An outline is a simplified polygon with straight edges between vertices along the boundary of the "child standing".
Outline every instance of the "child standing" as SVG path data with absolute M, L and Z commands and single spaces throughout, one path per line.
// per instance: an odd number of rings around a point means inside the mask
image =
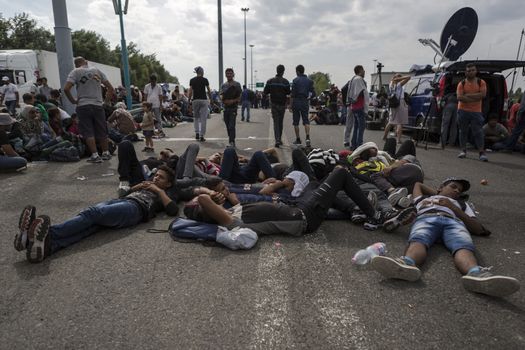
M 143 120 L 141 124 L 142 131 L 145 138 L 145 148 L 141 151 L 146 152 L 153 152 L 154 150 L 153 144 L 154 126 L 154 115 L 152 111 L 152 103 L 147 102 L 143 102 L 142 105 L 144 112 Z

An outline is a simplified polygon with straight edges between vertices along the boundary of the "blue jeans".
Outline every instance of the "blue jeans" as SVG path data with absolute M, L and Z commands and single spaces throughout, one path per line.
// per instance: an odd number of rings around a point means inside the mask
M 221 170 L 219 176 L 223 179 L 235 183 L 254 183 L 257 181 L 259 172 L 262 171 L 267 178 L 276 176 L 274 170 L 266 157 L 262 151 L 258 151 L 254 153 L 247 165 L 240 166 L 238 160 L 237 154 L 233 148 L 225 149 L 221 166 Z
M 0 155 L 0 170 L 3 171 L 9 171 L 18 169 L 23 167 L 27 165 L 27 161 L 25 158 L 17 156 L 13 156 L 13 157 L 8 156 Z
M 55 252 L 79 241 L 105 228 L 122 228 L 134 226 L 141 222 L 143 218 L 142 212 L 138 204 L 130 200 L 122 199 L 115 199 L 108 201 L 99 203 L 94 206 L 84 209 L 76 216 L 60 224 L 52 225 L 49 230 L 51 249 L 51 253 Z
M 427 215 L 423 214 L 417 218 L 414 224 L 412 225 L 408 242 L 417 242 L 425 245 L 429 249 L 436 241 L 441 240 L 443 243 L 452 254 L 461 249 L 466 249 L 474 252 L 475 248 L 471 236 L 463 222 L 458 219 L 454 219 L 448 217 L 429 214 Z
M 294 99 L 292 103 L 293 120 L 293 124 L 294 126 L 298 126 L 301 119 L 302 119 L 303 125 L 310 125 L 308 113 L 309 111 L 309 104 L 308 100 L 304 99 L 305 100 L 299 99 Z
M 354 119 L 354 125 L 352 138 L 351 142 L 351 146 L 354 150 L 358 147 L 363 144 L 363 138 L 366 125 L 366 115 L 363 108 L 362 109 L 352 111 Z
M 15 116 L 16 112 L 16 100 L 11 100 L 9 101 L 5 101 L 5 105 L 8 112 L 11 116 Z
M 241 119 L 244 120 L 245 118 L 245 110 L 247 111 L 246 118 L 247 121 L 251 120 L 250 119 L 250 105 L 251 105 L 250 101 L 243 101 L 241 107 Z
M 237 107 L 238 106 L 232 107 L 229 106 L 224 108 L 224 122 L 226 127 L 229 140 L 230 143 L 235 142 L 236 132 L 236 128 L 235 130 L 236 125 Z
M 480 151 L 484 151 L 484 134 L 483 130 L 484 118 L 482 112 L 470 112 L 458 109 L 458 116 L 459 138 L 460 148 L 464 151 L 466 151 L 466 146 L 468 138 L 469 129 L 471 129 L 474 142 L 476 148 Z

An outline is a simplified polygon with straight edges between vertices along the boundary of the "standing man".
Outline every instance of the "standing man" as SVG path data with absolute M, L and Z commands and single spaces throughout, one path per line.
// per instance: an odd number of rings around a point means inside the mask
M 41 80 L 41 85 L 38 90 L 40 94 L 45 95 L 48 100 L 51 98 L 51 94 L 52 88 L 48 86 L 47 78 L 46 77 L 42 77 Z
M 268 80 L 265 85 L 263 93 L 266 95 L 270 94 L 271 111 L 274 127 L 275 147 L 279 148 L 282 144 L 283 123 L 286 106 L 290 93 L 290 85 L 288 80 L 283 77 L 285 68 L 281 63 L 276 69 L 277 73 L 275 77 Z
M 305 140 L 307 148 L 311 145 L 309 131 L 310 133 L 309 118 L 308 114 L 309 110 L 309 98 L 315 97 L 314 85 L 312 80 L 307 77 L 304 73 L 305 69 L 303 65 L 298 65 L 296 68 L 297 77 L 292 81 L 291 94 L 291 104 L 293 115 L 293 123 L 296 139 L 293 143 L 300 146 L 301 142 L 299 128 L 299 121 L 302 120 L 305 130 L 306 138 Z
M 0 93 L 1 97 L 0 101 L 4 100 L 3 101 L 10 115 L 14 116 L 16 112 L 16 108 L 19 107 L 19 94 L 17 86 L 15 84 L 11 83 L 9 77 L 5 76 L 2 79 L 3 86 L 0 89 Z
M 202 67 L 198 66 L 193 70 L 198 76 L 191 78 L 189 85 L 190 85 L 188 94 L 190 102 L 192 101 L 195 135 L 195 139 L 203 142 L 206 141 L 204 137 L 206 130 L 206 125 L 209 112 L 209 105 L 211 101 L 211 93 L 208 79 L 203 77 L 204 72 Z
M 89 67 L 87 60 L 80 56 L 75 58 L 74 63 L 76 68 L 68 76 L 64 89 L 64 93 L 71 103 L 77 105 L 76 112 L 78 117 L 80 134 L 84 137 L 87 146 L 92 155 L 87 161 L 93 163 L 99 163 L 111 159 L 111 155 L 108 150 L 108 132 L 103 103 L 101 83 L 107 88 L 106 98 L 110 99 L 114 94 L 114 89 L 104 73 L 95 67 Z M 71 88 L 76 84 L 77 96 L 76 100 L 71 94 Z M 100 157 L 97 150 L 96 140 L 98 141 L 103 154 Z
M 469 130 L 471 130 L 475 145 L 479 153 L 479 160 L 484 162 L 489 161 L 484 150 L 484 135 L 483 131 L 484 119 L 482 112 L 482 100 L 485 98 L 487 90 L 485 81 L 477 77 L 477 69 L 474 64 L 470 63 L 466 65 L 466 78 L 459 83 L 457 87 L 458 111 L 459 140 L 462 151 L 457 158 L 466 158 L 467 150 L 466 145 L 467 143 Z
M 163 92 L 161 86 L 157 82 L 157 76 L 154 74 L 150 74 L 150 84 L 145 85 L 144 90 L 143 100 L 152 104 L 152 111 L 155 116 L 156 126 L 159 132 L 159 136 L 164 137 L 165 135 L 162 129 L 162 118 L 160 109 Z
M 242 88 L 243 89 L 241 95 L 241 121 L 245 121 L 245 109 L 247 112 L 246 117 L 246 121 L 250 123 L 250 107 L 251 101 L 250 96 L 250 92 L 247 88 L 246 85 L 243 85 Z
M 224 123 L 225 123 L 228 135 L 230 147 L 235 147 L 235 141 L 236 133 L 235 126 L 236 122 L 237 108 L 241 98 L 242 89 L 239 83 L 233 80 L 235 75 L 232 68 L 226 68 L 225 73 L 227 80 L 221 87 L 220 96 L 224 106 Z
M 366 123 L 366 116 L 368 112 L 369 100 L 369 94 L 367 89 L 367 85 L 364 79 L 365 71 L 362 65 L 355 65 L 354 70 L 355 76 L 348 82 L 347 103 L 349 107 L 345 129 L 344 144 L 345 148 L 349 146 L 349 137 L 353 126 L 353 132 L 351 142 L 351 148 L 354 150 L 363 144 L 363 139 Z

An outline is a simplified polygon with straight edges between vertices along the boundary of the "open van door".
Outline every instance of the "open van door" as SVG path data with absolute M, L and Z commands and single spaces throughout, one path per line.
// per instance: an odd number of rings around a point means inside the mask
M 471 63 L 476 65 L 478 72 L 495 73 L 499 73 L 509 69 L 525 67 L 525 61 L 509 60 L 467 60 L 465 61 L 459 61 L 455 62 L 446 68 L 447 71 L 458 72 L 464 72 L 467 64 Z

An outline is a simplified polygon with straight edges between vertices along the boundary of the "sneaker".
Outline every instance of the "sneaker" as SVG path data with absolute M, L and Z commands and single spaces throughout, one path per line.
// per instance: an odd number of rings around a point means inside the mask
M 470 273 L 462 277 L 462 280 L 464 288 L 469 291 L 497 297 L 503 297 L 514 293 L 520 289 L 520 285 L 517 279 L 511 277 L 494 275 L 489 272 L 490 268 L 486 268 L 482 267 L 479 272 Z
M 382 225 L 383 221 L 384 221 L 383 216 L 380 211 L 376 211 L 374 217 L 367 217 L 363 225 L 363 229 L 371 231 L 379 229 Z
M 488 162 L 488 159 L 486 155 L 484 154 L 480 154 L 479 156 L 479 160 L 484 162 Z
M 347 148 L 350 147 L 350 143 L 349 142 L 345 142 L 343 145 L 343 147 Z
M 233 142 L 233 141 L 229 143 L 229 147 L 234 148 L 236 147 L 235 142 Z
M 467 158 L 466 157 L 466 153 L 465 151 L 461 151 L 463 152 L 459 153 L 457 157 L 461 159 Z
M 305 141 L 306 148 L 307 147 L 311 147 L 311 143 L 310 138 L 306 138 Z
M 302 143 L 301 139 L 300 138 L 296 138 L 296 140 L 292 143 L 295 145 L 301 145 Z
M 124 181 L 121 181 L 119 185 L 117 193 L 119 198 L 125 197 L 129 193 L 131 189 L 128 182 Z M 145 166 L 147 167 L 146 164 Z M 148 170 L 149 172 L 149 169 Z
M 112 156 L 109 152 L 105 152 L 101 155 L 101 159 L 105 161 L 109 160 L 113 157 Z
M 91 156 L 88 160 L 87 158 L 87 162 L 92 163 L 102 163 L 103 161 L 103 160 L 100 156 L 96 155 L 98 156 Z
M 416 281 L 420 279 L 421 275 L 420 269 L 415 266 L 410 265 L 406 263 L 403 259 L 399 258 L 392 258 L 384 256 L 377 256 L 372 259 L 371 263 L 371 267 L 382 275 L 388 278 L 395 279 L 399 279 L 407 281 Z
M 34 206 L 28 205 L 22 211 L 20 215 L 19 222 L 19 233 L 15 234 L 14 243 L 14 247 L 17 251 L 21 251 L 27 248 L 27 234 L 30 228 L 32 223 L 35 219 L 36 213 L 36 209 Z
M 383 230 L 387 232 L 392 232 L 400 226 L 409 224 L 413 222 L 417 215 L 417 211 L 415 207 L 410 207 L 401 211 L 395 216 L 391 218 L 384 221 L 383 226 Z
M 367 218 L 366 214 L 359 210 L 355 210 L 357 211 L 353 211 L 351 217 L 351 222 L 355 224 L 361 224 L 365 222 Z
M 274 146 L 275 148 L 279 148 L 281 144 L 278 142 L 276 142 Z
M 367 197 L 367 198 L 371 205 L 374 209 L 375 210 L 377 210 L 378 203 L 378 199 L 377 194 L 373 191 L 369 191 Z
M 199 142 L 204 142 L 207 140 L 203 137 L 205 136 L 200 136 L 199 140 L 201 141 Z
M 398 202 L 397 205 L 402 208 L 408 208 L 412 203 L 412 201 L 411 196 L 407 196 L 405 197 L 401 197 Z
M 48 244 L 49 240 L 47 239 L 49 231 L 50 225 L 50 218 L 46 215 L 41 215 L 36 218 L 33 222 L 28 232 L 28 242 L 30 243 L 30 247 L 27 251 L 27 260 L 32 263 L 37 263 L 43 261 L 49 248 Z
M 197 140 L 197 142 L 200 138 L 200 137 L 199 133 L 196 133 L 195 136 L 195 140 Z
M 391 204 L 393 206 L 397 205 L 399 201 L 402 197 L 406 197 L 408 195 L 408 191 L 406 188 L 402 187 L 400 188 L 398 188 L 391 192 L 388 197 L 388 200 Z

